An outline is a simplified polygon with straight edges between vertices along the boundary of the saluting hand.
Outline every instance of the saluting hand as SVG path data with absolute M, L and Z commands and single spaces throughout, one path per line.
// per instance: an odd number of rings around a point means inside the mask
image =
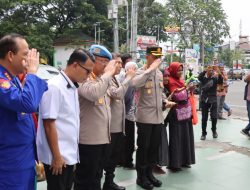
M 132 79 L 136 74 L 136 68 L 134 67 L 130 68 L 126 71 L 126 78 Z
M 115 74 L 116 70 L 117 66 L 118 68 L 118 62 L 117 64 L 116 60 L 111 60 L 107 65 L 104 70 L 104 73 L 109 75 L 112 76 Z
M 30 50 L 29 50 L 27 62 L 28 62 L 27 69 L 26 67 L 27 73 L 35 74 L 37 72 L 39 65 L 39 59 L 40 55 L 38 51 L 36 49 L 32 49 Z
M 63 167 L 66 168 L 66 164 L 63 158 L 61 157 L 63 156 L 57 156 L 59 157 L 54 157 L 51 164 L 50 169 L 51 171 L 52 169 L 52 175 L 61 175 L 62 173 Z
M 149 69 L 152 71 L 152 70 L 156 70 L 160 65 L 161 63 L 161 59 L 159 58 L 157 59 L 150 65 Z

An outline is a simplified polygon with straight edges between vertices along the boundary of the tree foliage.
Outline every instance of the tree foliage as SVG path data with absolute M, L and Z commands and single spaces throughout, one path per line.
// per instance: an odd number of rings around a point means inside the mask
M 227 66 L 229 67 L 233 67 L 233 61 L 240 60 L 241 60 L 243 64 L 247 63 L 245 61 L 245 57 L 243 52 L 239 50 L 235 49 L 237 50 L 230 50 L 229 48 L 225 48 L 227 49 L 220 50 L 219 55 L 218 53 L 219 61 L 223 63 Z
M 180 27 L 180 36 L 183 42 L 185 43 L 186 47 L 192 47 L 192 43 L 200 43 L 203 37 L 206 43 L 208 43 L 212 46 L 216 45 L 221 43 L 223 37 L 227 37 L 229 34 L 229 27 L 226 21 L 227 16 L 222 8 L 221 1 L 219 0 L 169 0 L 166 6 L 168 7 L 170 12 L 169 17 L 172 18 L 168 20 L 170 25 L 176 25 Z

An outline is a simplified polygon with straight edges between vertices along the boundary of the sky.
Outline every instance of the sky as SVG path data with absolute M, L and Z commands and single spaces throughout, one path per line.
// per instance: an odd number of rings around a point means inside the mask
M 225 12 L 228 17 L 227 20 L 230 27 L 230 33 L 232 40 L 238 41 L 238 37 L 240 33 L 240 20 L 242 23 L 242 35 L 249 35 L 250 37 L 250 0 L 221 0 L 222 6 Z M 155 1 L 163 3 L 166 1 L 164 0 L 157 0 Z M 230 38 L 226 39 L 229 40 L 229 39 Z

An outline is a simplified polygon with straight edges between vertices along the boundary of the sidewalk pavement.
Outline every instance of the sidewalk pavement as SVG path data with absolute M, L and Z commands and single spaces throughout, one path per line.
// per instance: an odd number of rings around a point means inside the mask
M 224 120 L 218 120 L 218 139 L 212 139 L 211 125 L 210 121 L 208 125 L 208 133 L 206 141 L 200 141 L 201 129 L 200 123 L 194 126 L 194 130 L 196 146 L 196 164 L 189 169 L 183 169 L 183 171 L 177 173 L 173 173 L 163 168 L 167 173 L 163 175 L 157 175 L 158 178 L 162 180 L 163 186 L 159 188 L 153 188 L 156 190 L 227 190 L 245 190 L 249 189 L 250 154 L 250 140 L 245 136 L 240 133 L 240 130 L 246 126 L 248 122 L 237 119 L 230 119 Z M 135 170 L 125 170 L 122 168 L 117 168 L 115 181 L 120 185 L 126 186 L 126 190 L 141 190 L 141 188 L 136 185 L 136 174 Z M 38 182 L 38 190 L 46 190 L 46 182 Z M 201 117 L 199 114 L 199 121 Z

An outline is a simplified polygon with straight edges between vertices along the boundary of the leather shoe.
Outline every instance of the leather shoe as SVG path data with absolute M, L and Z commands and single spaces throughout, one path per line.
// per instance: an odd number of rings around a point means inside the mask
M 148 190 L 152 190 L 154 188 L 153 184 L 152 184 L 147 180 L 143 180 L 139 178 L 138 177 L 136 181 L 137 185 L 138 185 L 144 189 Z
M 217 132 L 215 130 L 213 133 L 213 138 L 217 138 L 218 136 Z
M 206 136 L 204 135 L 202 135 L 200 139 L 201 140 L 206 140 Z
M 114 182 L 112 183 L 105 184 L 104 182 L 103 189 L 104 190 L 125 190 L 125 187 L 119 186 L 115 183 Z

